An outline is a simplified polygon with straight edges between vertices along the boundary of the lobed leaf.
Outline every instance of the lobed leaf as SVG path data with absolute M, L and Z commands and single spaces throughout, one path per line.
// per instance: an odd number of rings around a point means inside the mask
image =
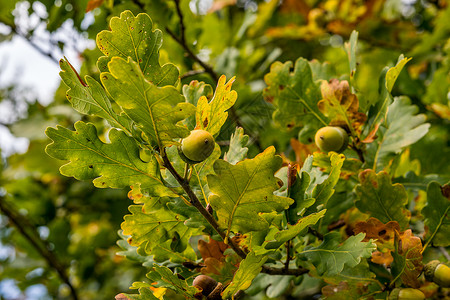
M 321 91 L 323 99 L 318 102 L 317 105 L 320 111 L 331 120 L 330 124 L 343 127 L 348 127 L 353 133 L 355 129 L 359 134 L 367 116 L 363 113 L 358 111 L 359 107 L 359 102 L 357 96 L 350 91 L 350 86 L 346 80 L 340 81 L 336 79 L 332 79 L 328 82 L 324 80 L 321 85 Z
M 292 199 L 273 195 L 273 192 L 279 188 L 277 184 L 278 180 L 274 177 L 274 173 L 281 167 L 281 158 L 275 155 L 275 147 L 270 147 L 252 159 L 248 159 L 233 165 L 222 160 L 217 160 L 214 164 L 214 170 L 217 175 L 208 175 L 207 179 L 212 195 L 209 196 L 209 202 L 216 212 L 220 226 L 227 228 L 228 233 L 231 231 L 246 233 L 244 232 L 267 229 L 269 226 L 268 222 L 260 215 L 261 213 L 280 212 L 288 207 L 292 203 Z
M 181 279 L 168 268 L 164 266 L 154 265 L 153 270 L 148 273 L 147 277 L 154 282 L 159 282 L 158 287 L 163 287 L 174 290 L 179 294 L 183 295 L 187 299 L 196 299 L 193 297 L 201 291 L 195 287 L 188 285 L 186 281 Z
M 108 121 L 112 126 L 120 128 L 131 135 L 132 129 L 132 121 L 126 116 L 120 115 L 113 110 L 111 103 L 111 101 L 102 86 L 96 80 L 89 76 L 85 76 L 86 83 L 84 83 L 70 63 L 65 59 L 60 59 L 60 65 L 61 69 L 60 76 L 63 81 L 69 88 L 66 94 L 67 98 L 72 105 L 74 109 L 83 114 L 90 115 L 95 115 Z
M 151 191 L 153 195 L 166 196 L 172 196 L 176 195 L 168 188 L 163 183 L 160 177 L 159 170 L 159 166 L 154 158 L 148 164 L 139 159 L 139 148 L 135 140 L 124 133 L 113 128 L 109 133 L 109 137 L 110 143 L 104 143 L 98 138 L 97 131 L 94 125 L 78 121 L 74 126 L 76 131 L 72 131 L 59 126 L 56 129 L 49 127 L 46 131 L 47 136 L 54 141 L 46 147 L 46 153 L 55 158 L 63 160 L 71 160 L 60 168 L 61 174 L 66 176 L 73 177 L 79 180 L 94 179 L 93 182 L 96 187 L 103 188 L 109 187 L 114 188 L 122 188 L 140 184 L 141 188 L 147 191 Z
M 261 272 L 262 266 L 266 261 L 268 257 L 264 255 L 256 255 L 252 252 L 250 252 L 245 259 L 240 262 L 239 268 L 236 272 L 231 283 L 227 287 L 222 293 L 222 297 L 225 298 L 230 297 L 236 293 L 240 290 L 244 290 L 249 288 L 254 278 Z
M 267 243 L 265 247 L 267 249 L 276 249 L 283 245 L 286 242 L 296 237 L 305 229 L 309 226 L 315 224 L 323 217 L 326 212 L 325 208 L 324 210 L 320 211 L 321 212 L 311 214 L 298 220 L 297 224 L 291 225 L 287 224 L 287 229 L 279 231 L 274 234 L 274 240 Z
M 207 131 L 214 135 L 218 133 L 225 122 L 228 116 L 227 110 L 233 106 L 237 98 L 237 94 L 231 87 L 235 79 L 233 76 L 226 84 L 226 78 L 223 74 L 218 81 L 215 93 L 210 103 L 206 97 L 207 96 L 201 96 L 197 103 L 196 118 L 196 129 L 202 129 Z
M 356 55 L 358 36 L 359 33 L 357 31 L 353 30 L 350 36 L 349 42 L 345 42 L 344 46 L 348 56 L 350 71 L 350 77 L 353 79 L 355 75 L 357 63 L 356 60 Z
M 124 234 L 133 236 L 130 242 L 131 246 L 138 246 L 150 255 L 154 255 L 154 261 L 161 262 L 168 260 L 174 262 L 195 261 L 196 257 L 195 253 L 189 245 L 189 240 L 191 236 L 201 234 L 201 230 L 197 228 L 193 228 L 185 226 L 184 222 L 187 218 L 166 208 L 161 208 L 156 205 L 153 208 L 149 203 L 144 206 L 138 205 L 133 205 L 128 208 L 131 214 L 124 217 L 124 221 L 121 225 Z
M 228 151 L 224 155 L 224 160 L 234 165 L 239 162 L 244 160 L 247 155 L 248 149 L 246 146 L 249 140 L 249 136 L 244 134 L 243 128 L 237 127 L 234 134 L 231 135 L 230 141 L 230 145 Z
M 450 209 L 450 185 L 444 185 L 441 187 L 439 183 L 434 181 L 429 184 L 427 190 L 427 202 L 421 213 L 423 213 L 426 232 L 425 239 L 427 240 L 427 244 L 431 243 L 435 246 L 439 246 L 446 247 L 450 246 L 450 217 L 449 213 Z
M 377 127 L 386 119 L 388 111 L 388 107 L 392 102 L 392 98 L 391 91 L 395 83 L 395 82 L 406 63 L 412 59 L 410 58 L 404 58 L 402 54 L 398 60 L 396 66 L 389 68 L 385 67 L 381 73 L 379 80 L 379 96 L 377 101 L 374 105 L 369 112 L 369 120 L 370 128 L 369 132 L 371 132 Z
M 290 71 L 292 67 L 292 62 L 288 62 L 284 63 L 276 62 L 271 65 L 270 73 L 266 74 L 264 78 L 267 86 L 264 90 L 264 97 L 268 102 L 273 103 L 276 109 L 273 115 L 273 119 L 277 124 L 283 128 L 291 129 L 298 126 L 303 128 L 307 123 L 309 127 L 318 128 L 328 124 L 328 120 L 319 110 L 316 103 L 322 98 L 318 84 L 314 82 L 310 65 L 305 59 L 299 58 L 295 64 L 293 72 Z
M 138 65 L 129 58 L 126 60 L 114 56 L 108 64 L 110 73 L 105 72 L 101 74 L 101 80 L 106 89 L 113 99 L 120 105 L 123 110 L 141 129 L 152 143 L 157 145 L 161 148 L 176 144 L 175 140 L 188 136 L 189 130 L 184 126 L 177 123 L 195 112 L 195 107 L 191 104 L 184 102 L 184 99 L 174 87 L 170 86 L 162 87 L 158 87 L 148 82 L 144 77 Z
M 334 152 L 330 152 L 328 155 L 331 163 L 331 169 L 330 173 L 326 179 L 322 182 L 315 185 L 309 197 L 315 199 L 314 205 L 309 207 L 304 214 L 307 215 L 317 211 L 317 209 L 323 206 L 327 207 L 326 206 L 328 201 L 335 192 L 334 188 L 338 181 L 339 181 L 341 169 L 345 160 L 345 156 L 342 154 L 338 154 Z
M 376 245 L 371 240 L 368 242 L 361 242 L 364 238 L 364 234 L 361 233 L 355 236 L 351 236 L 340 245 L 341 234 L 337 232 L 330 232 L 324 236 L 323 242 L 317 247 L 313 247 L 307 246 L 304 251 L 299 253 L 299 258 L 306 260 L 315 266 L 319 276 L 331 276 L 339 274 L 344 268 L 344 266 L 350 267 L 355 267 L 360 263 L 362 258 L 367 258 L 371 256 L 372 252 L 376 249 Z
M 392 275 L 396 278 L 391 282 L 395 282 L 399 277 L 405 286 L 408 286 L 415 288 L 419 288 L 421 285 L 418 278 L 421 273 L 423 268 L 422 259 L 422 244 L 420 238 L 413 236 L 411 229 L 409 229 L 401 234 L 397 234 L 395 244 L 396 248 L 393 254 L 394 260 L 391 267 Z
M 393 103 L 389 107 L 385 125 L 378 130 L 379 139 L 376 145 L 376 150 L 373 164 L 378 170 L 387 165 L 394 155 L 400 152 L 406 147 L 420 140 L 428 131 L 430 124 L 425 122 L 426 118 L 424 114 L 417 114 L 418 110 L 418 107 L 410 104 L 410 100 L 405 97 L 400 97 L 395 99 Z
M 410 216 L 410 212 L 404 207 L 408 202 L 408 197 L 404 186 L 400 184 L 392 184 L 389 174 L 385 172 L 381 172 L 377 174 L 371 169 L 360 172 L 359 176 L 360 184 L 356 186 L 356 193 L 358 198 L 355 203 L 355 205 L 360 211 L 368 214 L 384 223 L 391 221 L 397 221 L 401 229 L 404 229 L 408 227 Z
M 120 14 L 120 18 L 116 17 L 111 18 L 110 25 L 111 30 L 105 30 L 100 32 L 97 36 L 96 40 L 98 47 L 106 57 L 99 58 L 99 69 L 102 71 L 107 71 L 106 64 L 114 57 L 119 57 L 126 60 L 129 58 L 138 63 L 141 70 L 146 80 L 157 86 L 175 85 L 178 80 L 179 72 L 175 65 L 171 64 L 166 64 L 161 67 L 159 63 L 159 51 L 162 45 L 162 32 L 157 29 L 152 31 L 152 21 L 147 14 L 141 13 L 135 17 L 131 11 L 127 10 Z
M 391 252 L 395 250 L 394 243 L 395 234 L 400 232 L 400 227 L 397 221 L 390 221 L 385 224 L 375 218 L 370 218 L 364 222 L 359 222 L 355 225 L 354 234 L 365 233 L 365 237 L 364 241 L 368 241 L 370 239 L 374 239 L 377 246 L 377 251 L 372 252 L 372 262 L 383 265 L 388 267 L 392 264 L 393 258 Z
M 186 102 L 190 103 L 197 107 L 198 100 L 204 95 L 208 101 L 213 97 L 213 90 L 211 85 L 196 80 L 192 80 L 188 85 L 183 85 L 182 92 L 186 99 Z M 185 124 L 187 125 L 189 129 L 193 130 L 196 124 L 195 115 L 191 116 L 185 120 Z

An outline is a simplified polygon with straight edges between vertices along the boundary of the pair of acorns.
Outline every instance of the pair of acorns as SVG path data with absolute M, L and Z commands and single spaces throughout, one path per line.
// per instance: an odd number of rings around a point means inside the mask
M 215 146 L 214 137 L 206 130 L 197 129 L 190 132 L 190 135 L 182 140 L 178 150 L 181 158 L 186 162 L 190 164 L 195 164 L 203 161 L 211 155 Z M 342 127 L 327 126 L 318 130 L 315 136 L 315 143 L 322 151 L 327 152 L 334 151 L 339 153 L 345 150 L 348 144 L 349 137 L 346 131 Z

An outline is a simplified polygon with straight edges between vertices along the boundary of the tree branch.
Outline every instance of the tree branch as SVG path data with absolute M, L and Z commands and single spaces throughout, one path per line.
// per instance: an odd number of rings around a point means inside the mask
M 187 194 L 190 200 L 190 204 L 192 204 L 202 215 L 220 236 L 223 240 L 227 239 L 225 233 L 220 229 L 218 224 L 214 218 L 206 209 L 201 203 L 191 188 L 187 180 L 184 179 L 175 169 L 169 160 L 166 154 L 165 149 L 163 149 L 161 154 L 164 165 L 175 178 L 180 185 Z M 309 272 L 309 270 L 304 268 L 295 269 L 267 267 L 268 266 L 262 266 L 262 272 L 273 275 L 292 275 L 299 276 Z M 243 259 L 245 259 L 247 255 L 239 246 L 234 243 L 232 239 L 228 239 L 229 244 L 234 251 Z
M 308 269 L 304 268 L 293 269 L 277 268 L 265 266 L 262 266 L 262 268 L 261 272 L 264 273 L 271 275 L 290 275 L 299 276 L 308 273 L 309 271 Z
M 164 165 L 175 178 L 180 185 L 187 194 L 190 200 L 190 202 L 202 215 L 207 221 L 221 237 L 224 241 L 227 238 L 224 232 L 220 229 L 218 224 L 214 218 L 206 209 L 201 203 L 191 188 L 188 181 L 181 176 L 175 169 L 169 160 L 165 152 L 165 148 L 162 151 L 162 157 Z M 228 239 L 230 247 L 243 259 L 246 257 L 246 253 L 237 245 L 230 239 Z
M 183 44 L 183 41 L 171 30 L 167 27 L 165 29 L 170 36 L 183 48 L 188 56 L 189 57 L 198 63 L 205 71 L 207 73 L 211 76 L 213 80 L 217 82 L 219 78 L 217 74 L 212 68 L 211 66 L 204 62 L 196 55 L 195 55 L 185 42 Z
M 14 25 L 15 26 L 10 25 L 10 27 L 14 34 L 24 39 L 36 50 L 41 54 L 46 57 L 50 59 L 52 61 L 57 64 L 59 64 L 59 60 L 52 55 L 51 53 L 44 50 L 32 41 L 31 37 L 29 35 L 21 33 L 19 29 Z
M 37 251 L 58 274 L 62 281 L 67 284 L 71 291 L 72 297 L 74 300 L 78 300 L 77 291 L 71 283 L 68 276 L 67 276 L 65 267 L 58 259 L 54 253 L 50 249 L 48 243 L 40 238 L 35 226 L 31 224 L 28 220 L 21 215 L 12 207 L 5 201 L 4 197 L 0 197 L 0 211 L 3 212 L 17 229 L 30 243 Z

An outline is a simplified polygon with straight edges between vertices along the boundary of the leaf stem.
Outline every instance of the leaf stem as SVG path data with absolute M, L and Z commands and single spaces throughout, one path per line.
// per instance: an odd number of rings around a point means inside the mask
M 289 269 L 281 268 L 277 268 L 265 266 L 263 264 L 261 272 L 264 273 L 271 275 L 290 275 L 299 276 L 305 274 L 309 272 L 309 270 L 305 268 Z
M 55 254 L 51 251 L 49 246 L 46 241 L 42 240 L 39 235 L 34 225 L 21 215 L 12 207 L 6 202 L 4 197 L 0 197 L 0 211 L 4 213 L 9 219 L 17 229 L 31 244 L 37 251 L 58 274 L 60 278 L 69 288 L 73 299 L 78 300 L 79 298 L 76 290 L 71 283 L 67 274 L 64 266 L 58 259 Z

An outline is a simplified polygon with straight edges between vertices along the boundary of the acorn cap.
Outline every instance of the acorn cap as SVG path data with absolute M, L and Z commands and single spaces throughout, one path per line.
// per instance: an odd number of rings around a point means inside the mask
M 435 260 L 431 261 L 424 266 L 424 274 L 427 281 L 433 282 L 435 270 L 437 266 L 441 263 L 439 260 Z

